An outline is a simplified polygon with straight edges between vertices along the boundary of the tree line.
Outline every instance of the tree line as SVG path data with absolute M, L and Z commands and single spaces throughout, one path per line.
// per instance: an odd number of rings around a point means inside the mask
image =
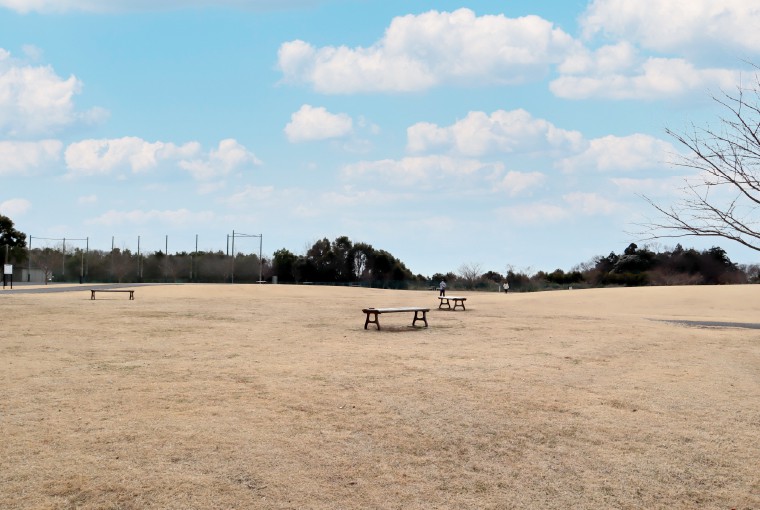
M 222 251 L 201 251 L 170 254 L 161 252 L 135 253 L 128 249 L 96 250 L 84 250 L 80 247 L 64 250 L 62 246 L 27 249 L 25 234 L 16 230 L 10 218 L 0 215 L 0 248 L 4 263 L 14 265 L 17 271 L 27 268 L 42 275 L 43 281 L 88 282 L 191 282 L 214 283 L 251 283 L 276 280 L 283 283 L 358 284 L 391 288 L 409 288 L 409 284 L 426 279 L 420 275 L 415 276 L 400 260 L 387 251 L 362 242 L 354 243 L 346 236 L 340 236 L 331 242 L 327 238 L 319 239 L 303 254 L 297 255 L 284 248 L 277 250 L 271 258 L 239 252 L 232 256 Z
M 15 228 L 10 218 L 0 215 L 0 248 L 4 263 L 37 271 L 43 275 L 45 281 L 90 282 L 165 282 L 250 283 L 276 280 L 280 283 L 308 283 L 338 285 L 356 285 L 389 288 L 431 288 L 444 279 L 450 289 L 493 290 L 508 283 L 511 291 L 529 291 L 577 287 L 760 283 L 760 265 L 735 265 L 721 247 L 715 247 L 700 251 L 678 245 L 674 248 L 658 251 L 632 243 L 622 253 L 596 257 L 565 272 L 561 269 L 533 273 L 508 267 L 506 271 L 482 271 L 480 264 L 463 264 L 455 271 L 427 276 L 412 273 L 402 261 L 387 251 L 363 242 L 354 242 L 346 236 L 340 236 L 332 241 L 326 238 L 319 239 L 301 255 L 284 248 L 275 251 L 272 257 L 260 257 L 256 254 L 236 253 L 234 257 L 222 251 L 204 251 L 169 254 L 161 252 L 135 253 L 128 249 L 98 250 L 85 251 L 80 248 L 65 251 L 60 247 L 26 249 L 26 236 Z
M 510 290 L 528 291 L 575 287 L 579 288 L 621 286 L 674 285 L 704 285 L 760 283 L 760 264 L 741 265 L 732 262 L 725 251 L 717 246 L 702 251 L 691 248 L 685 248 L 679 244 L 674 248 L 657 251 L 631 243 L 621 254 L 613 252 L 606 256 L 598 256 L 585 263 L 579 264 L 567 272 L 557 269 L 551 272 L 539 271 L 534 274 L 510 270 L 504 275 L 491 271 L 483 275 L 477 285 L 486 286 L 505 281 L 509 282 Z

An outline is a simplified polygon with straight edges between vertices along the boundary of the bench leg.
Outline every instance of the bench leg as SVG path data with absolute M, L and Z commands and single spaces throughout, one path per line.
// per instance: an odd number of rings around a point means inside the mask
M 466 310 L 465 306 L 463 301 L 458 301 L 460 302 L 455 301 L 455 304 L 453 309 L 456 310 L 458 306 L 461 306 L 462 310 Z
M 95 300 L 95 291 L 91 291 L 91 300 Z
M 445 304 L 447 309 L 451 309 L 450 299 L 442 299 L 440 300 L 439 309 L 442 309 L 444 304 Z
M 377 326 L 377 330 L 380 330 L 379 319 L 379 314 L 375 312 L 366 312 L 366 317 L 364 329 L 368 329 L 368 324 L 372 323 L 376 325 Z M 370 315 L 374 315 L 374 320 L 370 320 Z
M 426 319 L 426 313 L 425 311 L 419 312 L 420 311 L 415 311 L 415 316 L 413 322 L 413 326 L 415 326 L 417 321 L 420 320 L 424 322 L 425 326 L 425 327 L 429 327 Z M 420 313 L 422 313 L 422 317 L 417 316 Z
M 129 294 L 129 298 L 130 300 L 134 300 L 134 291 L 130 291 Z

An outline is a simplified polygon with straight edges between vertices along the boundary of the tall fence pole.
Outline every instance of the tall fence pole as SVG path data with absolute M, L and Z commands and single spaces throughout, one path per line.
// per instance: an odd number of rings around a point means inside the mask
M 233 229 L 232 236 L 232 245 L 231 243 L 232 248 L 231 257 L 232 255 L 231 262 L 231 283 L 235 284 L 234 283 L 234 279 L 235 259 L 235 232 Z
M 110 264 L 110 274 L 111 280 L 113 283 L 114 277 L 114 240 L 115 238 L 116 237 L 112 236 Z
M 141 262 L 140 241 L 140 237 L 138 234 L 138 251 L 137 258 L 138 258 L 137 262 L 138 268 L 137 266 L 138 274 L 138 281 L 142 281 L 142 271 Z

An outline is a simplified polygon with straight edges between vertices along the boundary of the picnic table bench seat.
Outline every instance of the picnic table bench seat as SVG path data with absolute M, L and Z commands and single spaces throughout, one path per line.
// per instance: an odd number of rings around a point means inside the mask
M 426 328 L 428 325 L 426 318 L 426 314 L 429 310 L 429 308 L 415 307 L 396 307 L 394 308 L 366 308 L 362 310 L 366 315 L 364 329 L 367 329 L 369 324 L 375 324 L 378 330 L 380 330 L 379 315 L 385 313 L 393 313 L 414 312 L 414 317 L 412 326 L 415 326 L 417 321 L 423 321 Z
M 439 309 L 445 308 L 451 310 L 455 310 L 460 307 L 464 310 L 466 310 L 464 302 L 468 298 L 459 296 L 439 296 Z M 454 301 L 454 305 L 452 309 L 450 301 Z
M 110 292 L 125 293 L 129 293 L 129 300 L 134 300 L 134 290 L 128 289 L 90 289 L 91 293 L 91 300 L 95 300 L 95 296 L 97 292 Z

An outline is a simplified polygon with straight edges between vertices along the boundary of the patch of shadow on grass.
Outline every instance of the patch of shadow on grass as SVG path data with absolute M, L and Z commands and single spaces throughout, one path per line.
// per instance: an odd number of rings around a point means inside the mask
M 657 320 L 655 321 L 669 323 L 673 324 L 703 328 L 732 328 L 755 329 L 760 329 L 760 323 L 723 322 L 721 321 L 704 321 L 682 320 Z

